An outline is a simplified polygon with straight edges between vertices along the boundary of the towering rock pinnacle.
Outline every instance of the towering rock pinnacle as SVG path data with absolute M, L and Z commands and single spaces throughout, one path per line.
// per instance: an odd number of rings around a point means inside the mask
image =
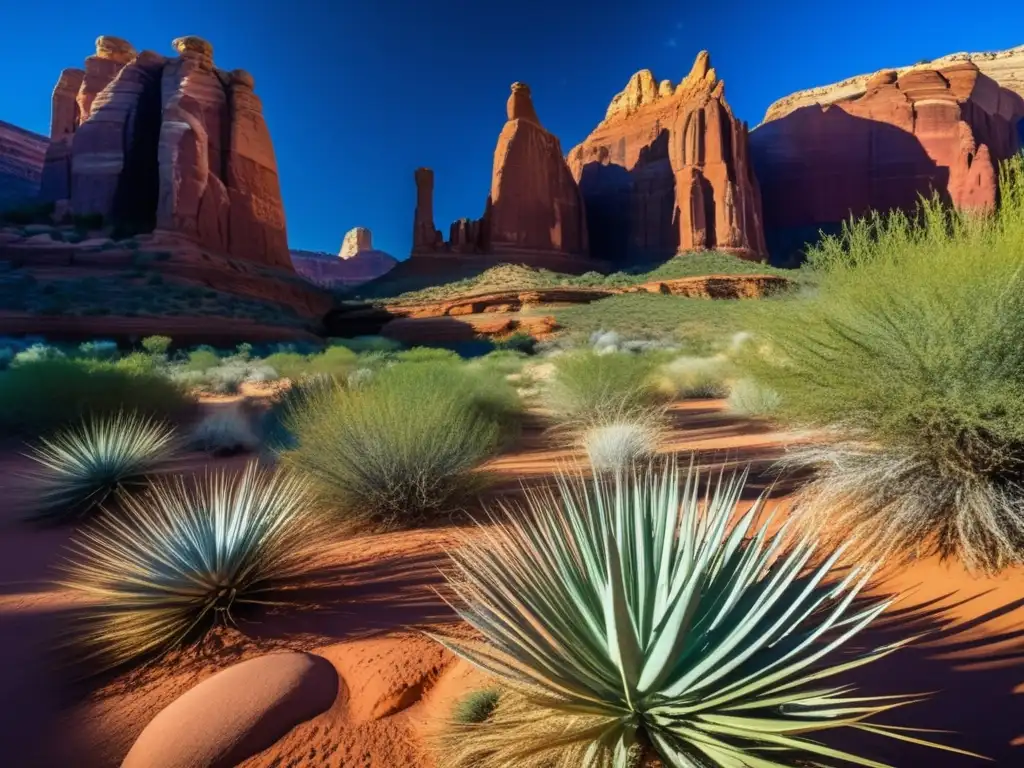
M 729 251 L 756 260 L 766 256 L 762 224 L 760 191 L 748 158 L 747 126 L 733 116 L 707 51 L 699 52 L 690 71 L 676 86 L 666 79 L 659 83 L 648 69 L 632 75 L 624 90 L 613 97 L 602 123 L 578 146 L 569 152 L 568 163 L 585 199 L 590 242 L 594 257 L 613 262 L 650 259 L 692 250 L 713 249 Z
M 199 37 L 185 36 L 171 42 L 178 56 L 166 57 L 148 50 L 138 54 L 127 41 L 105 36 L 96 40 L 96 54 L 87 58 L 84 70 L 65 69 L 54 89 L 50 147 L 47 154 L 42 183 L 44 199 L 56 202 L 59 210 L 77 214 L 100 214 L 106 221 L 122 223 L 143 232 L 156 228 L 184 235 L 214 251 L 270 266 L 291 268 L 276 162 L 260 101 L 253 91 L 253 77 L 241 69 L 227 72 L 214 66 L 212 45 Z

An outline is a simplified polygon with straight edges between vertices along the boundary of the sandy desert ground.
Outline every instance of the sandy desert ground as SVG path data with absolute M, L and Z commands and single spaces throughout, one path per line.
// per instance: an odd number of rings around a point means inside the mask
M 68 632 L 76 598 L 51 582 L 71 528 L 34 529 L 19 520 L 22 488 L 14 477 L 27 463 L 13 442 L 0 448 L 0 633 L 0 764 L 17 768 L 105 768 L 119 765 L 145 725 L 170 702 L 216 672 L 242 660 L 283 649 L 305 650 L 326 659 L 338 673 L 338 693 L 330 709 L 293 728 L 281 739 L 241 764 L 249 768 L 320 766 L 336 768 L 444 768 L 429 743 L 458 698 L 484 679 L 420 632 L 424 629 L 459 631 L 452 612 L 435 593 L 455 526 L 356 536 L 339 535 L 310 566 L 310 584 L 292 609 L 268 609 L 235 627 L 216 630 L 201 645 L 176 652 L 159 663 L 99 680 L 77 681 L 55 648 Z M 861 671 L 856 684 L 877 693 L 935 692 L 931 699 L 894 713 L 891 721 L 910 726 L 956 730 L 945 743 L 986 755 L 998 766 L 1024 765 L 1024 573 L 1013 570 L 993 579 L 973 578 L 956 565 L 927 560 L 881 576 L 878 589 L 910 592 L 877 632 L 894 638 L 927 629 L 926 639 Z M 795 436 L 776 431 L 769 425 L 729 417 L 720 401 L 691 401 L 674 409 L 674 426 L 665 451 L 699 452 L 703 465 L 750 464 L 753 472 L 748 498 L 768 490 L 772 505 L 785 505 L 790 486 L 784 481 L 772 487 L 766 469 Z M 527 429 L 517 447 L 487 465 L 498 478 L 489 495 L 515 494 L 521 482 L 545 482 L 570 453 L 552 449 L 540 429 Z M 861 752 L 899 766 L 968 766 L 977 760 L 881 739 Z M 184 471 L 200 470 L 204 465 L 242 466 L 245 456 L 211 461 L 194 454 L 181 461 Z

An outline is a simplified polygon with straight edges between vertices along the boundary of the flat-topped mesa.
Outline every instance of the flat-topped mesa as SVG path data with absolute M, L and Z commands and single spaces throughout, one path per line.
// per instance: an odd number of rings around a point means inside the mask
M 491 189 L 481 219 L 459 219 L 451 225 L 448 240 L 436 229 L 433 218 L 434 174 L 429 168 L 416 169 L 417 202 L 414 218 L 413 255 L 486 254 L 495 258 L 553 265 L 586 258 L 588 249 L 583 197 L 563 157 L 558 139 L 543 128 L 534 107 L 529 86 L 514 82 L 506 106 L 507 120 L 498 138 L 494 155 Z
M 216 253 L 291 270 L 276 161 L 252 76 L 243 70 L 221 71 L 213 66 L 213 46 L 201 38 L 187 35 L 171 42 L 178 55 L 167 57 L 147 50 L 138 55 L 129 43 L 117 38 L 99 37 L 95 55 L 87 58 L 84 70 L 64 70 L 54 91 L 51 142 L 44 170 L 43 195 L 63 212 L 100 215 L 109 223 L 123 223 L 142 233 L 156 229 L 186 236 Z
M 1024 98 L 985 75 L 973 61 L 959 60 L 940 67 L 919 66 L 902 70 L 884 70 L 863 78 L 860 93 L 838 97 L 829 104 L 812 103 L 789 111 L 779 109 L 751 134 L 751 151 L 765 199 L 765 225 L 773 245 L 773 255 L 786 256 L 798 250 L 820 230 L 835 231 L 850 215 L 863 216 L 867 211 L 914 210 L 920 196 L 936 192 L 945 200 L 962 209 L 992 209 L 998 200 L 998 163 L 1018 152 L 1021 145 L 1019 129 L 1024 119 Z
M 348 259 L 353 257 L 361 252 L 373 250 L 372 239 L 372 234 L 369 229 L 362 227 L 355 227 L 347 232 L 344 237 L 338 256 L 340 259 Z
M 706 51 L 699 52 L 690 71 L 675 87 L 670 80 L 657 81 L 649 69 L 633 74 L 624 90 L 613 97 L 604 119 L 586 139 L 569 153 L 568 162 L 586 203 L 589 240 L 595 258 L 616 263 L 647 261 L 693 250 L 712 249 L 728 251 L 746 258 L 761 259 L 767 255 L 763 235 L 760 191 L 748 159 L 747 126 L 735 118 L 724 98 L 724 84 L 718 78 Z

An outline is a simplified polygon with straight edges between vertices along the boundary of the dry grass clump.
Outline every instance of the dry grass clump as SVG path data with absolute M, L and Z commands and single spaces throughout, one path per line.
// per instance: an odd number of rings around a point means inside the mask
M 193 489 L 181 477 L 156 483 L 147 495 L 125 497 L 118 515 L 104 515 L 78 533 L 72 542 L 70 559 L 65 565 L 64 585 L 96 601 L 86 612 L 74 638 L 85 655 L 112 667 L 146 655 L 168 650 L 215 622 L 233 622 L 237 608 L 267 601 L 276 587 L 299 572 L 315 534 L 317 520 L 307 482 L 294 475 L 262 469 L 254 461 L 237 477 L 219 472 L 210 473 Z
M 744 377 L 733 383 L 728 394 L 727 404 L 730 411 L 736 414 L 751 417 L 766 417 L 771 416 L 780 410 L 781 403 L 781 396 L 774 390 L 749 377 Z
M 653 356 L 616 352 L 601 354 L 589 351 L 573 351 L 555 358 L 553 375 L 547 383 L 543 403 L 558 423 L 597 422 L 611 412 L 621 415 L 632 413 L 645 413 L 664 404 L 664 396 L 658 391 L 654 377 L 657 361 Z
M 617 472 L 625 470 L 655 454 L 665 431 L 662 420 L 652 413 L 645 418 L 636 414 L 618 420 L 611 416 L 578 431 L 578 444 L 586 454 L 593 470 L 597 472 Z
M 729 380 L 731 373 L 730 361 L 724 356 L 704 357 L 682 356 L 670 361 L 658 369 L 656 379 L 658 388 L 670 397 L 686 399 L 693 398 L 723 398 L 728 396 L 730 392 Z
M 31 449 L 28 455 L 37 465 L 28 475 L 34 482 L 33 514 L 41 519 L 64 520 L 84 517 L 92 514 L 105 505 L 147 487 L 153 475 L 164 467 L 176 448 L 175 432 L 169 424 L 134 413 L 123 412 L 112 416 L 95 416 L 40 440 Z
M 570 768 L 582 765 L 618 766 L 649 765 L 657 758 L 663 765 L 779 768 L 839 761 L 882 766 L 865 755 L 823 745 L 815 735 L 828 730 L 861 731 L 938 747 L 873 719 L 879 714 L 918 700 L 920 696 L 874 696 L 831 681 L 832 677 L 883 658 L 908 641 L 880 647 L 857 645 L 855 638 L 883 612 L 892 600 L 859 596 L 876 563 L 837 570 L 842 550 L 820 556 L 814 539 L 789 536 L 788 527 L 771 534 L 760 501 L 744 514 L 738 513 L 745 475 L 720 476 L 701 499 L 699 474 L 692 469 L 682 478 L 673 464 L 615 475 L 613 483 L 561 477 L 558 486 L 529 493 L 526 509 L 495 519 L 466 536 L 454 554 L 449 583 L 457 613 L 483 638 L 436 637 L 443 645 L 495 677 L 504 690 L 493 711 L 483 722 L 448 728 L 445 765 L 454 768 Z
M 411 524 L 450 510 L 463 497 L 479 487 L 484 478 L 475 468 L 499 447 L 504 430 L 517 420 L 518 399 L 513 389 L 499 377 L 483 375 L 443 360 L 399 364 L 379 372 L 369 383 L 356 389 L 334 388 L 307 399 L 286 418 L 295 445 L 282 455 L 285 462 L 313 479 L 322 494 L 342 518 L 386 527 Z
M 817 469 L 817 479 L 800 494 L 799 507 L 816 530 L 839 537 L 854 536 L 863 548 L 900 559 L 933 553 L 957 558 L 970 568 L 989 573 L 1024 562 L 1024 350 L 1024 178 L 1024 162 L 1019 157 L 1002 170 L 1000 211 L 990 215 L 950 211 L 935 200 L 923 204 L 919 217 L 873 217 L 849 225 L 841 237 L 829 239 L 810 256 L 819 277 L 817 294 L 793 305 L 789 313 L 763 317 L 762 332 L 774 349 L 772 361 L 755 356 L 747 364 L 758 381 L 781 394 L 780 415 L 797 425 L 833 429 L 840 437 L 832 448 L 793 455 L 790 464 L 802 457 Z

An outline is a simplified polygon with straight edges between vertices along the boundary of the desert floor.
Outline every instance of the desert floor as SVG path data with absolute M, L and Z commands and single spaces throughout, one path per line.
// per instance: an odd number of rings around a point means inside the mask
M 242 764 L 248 768 L 307 766 L 399 768 L 443 766 L 428 745 L 455 701 L 483 678 L 419 631 L 458 629 L 452 612 L 434 593 L 455 526 L 358 536 L 339 535 L 310 566 L 310 585 L 293 609 L 270 609 L 231 628 L 216 629 L 202 644 L 175 653 L 156 664 L 98 680 L 78 681 L 54 649 L 67 635 L 70 617 L 81 604 L 67 591 L 51 582 L 72 528 L 37 529 L 20 522 L 20 486 L 11 478 L 27 465 L 16 444 L 0 446 L 0 640 L 0 765 L 22 768 L 69 766 L 96 768 L 118 766 L 140 732 L 163 707 L 210 675 L 239 661 L 284 648 L 307 650 L 330 661 L 341 680 L 336 701 L 328 711 L 294 728 L 277 743 Z M 909 593 L 871 641 L 929 632 L 914 645 L 859 671 L 854 683 L 872 693 L 935 693 L 930 699 L 892 713 L 888 721 L 910 726 L 953 730 L 954 734 L 933 736 L 959 748 L 989 756 L 996 766 L 1024 766 L 1024 572 L 1012 571 L 992 579 L 970 577 L 957 565 L 928 560 L 884 574 L 877 589 Z M 676 407 L 668 451 L 699 452 L 703 465 L 751 464 L 750 498 L 767 489 L 773 504 L 784 504 L 789 487 L 784 481 L 770 487 L 766 469 L 790 441 L 803 438 L 725 415 L 721 401 L 693 401 Z M 528 428 L 517 445 L 486 467 L 499 479 L 488 495 L 515 495 L 521 482 L 545 482 L 570 453 L 554 450 L 539 428 Z M 979 763 L 975 759 L 872 738 L 860 753 L 899 766 L 965 766 Z M 181 470 L 194 471 L 208 465 L 242 466 L 245 457 L 215 460 L 193 454 L 182 461 Z

